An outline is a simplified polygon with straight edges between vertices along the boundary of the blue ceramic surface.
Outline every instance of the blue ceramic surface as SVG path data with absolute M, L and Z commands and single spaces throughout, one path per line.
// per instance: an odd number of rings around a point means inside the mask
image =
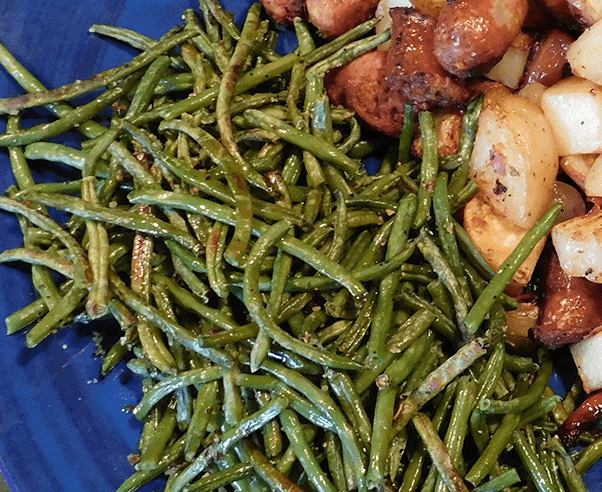
M 141 425 L 125 408 L 136 404 L 141 395 L 140 384 L 121 363 L 106 379 L 99 376 L 101 360 L 95 356 L 96 346 L 90 334 L 99 326 L 76 325 L 66 328 L 33 349 L 25 349 L 23 333 L 8 337 L 0 332 L 0 468 L 14 492 L 110 492 L 133 472 L 126 455 L 135 451 Z M 48 87 L 53 88 L 77 79 L 84 79 L 100 71 L 127 61 L 135 52 L 131 49 L 88 33 L 88 27 L 94 23 L 105 23 L 130 28 L 156 38 L 180 22 L 183 10 L 198 6 L 191 0 L 11 0 L 0 3 L 0 41 Z M 35 299 L 30 280 L 25 267 L 0 265 L 0 320 Z M 22 236 L 13 215 L 0 213 L 0 250 L 20 246 Z M 18 95 L 24 91 L 0 68 L 0 97 Z M 13 183 L 6 151 L 0 149 L 0 193 Z M 34 173 L 37 180 L 63 179 L 68 174 L 49 163 Z M 239 24 L 251 0 L 224 0 L 225 7 L 235 12 Z M 590 490 L 602 492 L 602 467 L 596 467 L 587 477 Z M 162 490 L 161 480 L 142 488 L 147 492 Z M 29 111 L 32 116 L 24 125 L 36 123 L 36 111 Z M 67 137 L 68 143 L 77 144 L 77 136 Z M 556 375 L 556 384 L 561 385 L 560 377 Z M 4 131 L 4 123 L 0 123 L 0 131 Z

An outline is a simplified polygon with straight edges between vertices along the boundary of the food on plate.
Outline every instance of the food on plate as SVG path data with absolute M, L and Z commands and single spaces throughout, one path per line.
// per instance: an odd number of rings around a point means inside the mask
M 478 186 L 484 193 L 484 197 L 501 216 L 526 229 L 531 227 L 549 207 L 553 200 L 558 163 L 558 153 L 550 124 L 539 107 L 530 100 L 518 95 L 509 94 L 487 100 L 480 117 L 474 148 L 470 163 L 471 174 Z
M 466 77 L 474 73 L 488 70 L 499 61 L 518 35 L 527 15 L 528 4 L 526 0 L 458 0 L 445 6 L 438 17 L 435 32 L 435 55 L 445 70 L 459 77 Z
M 387 97 L 400 97 L 410 102 L 420 109 L 455 106 L 467 102 L 470 97 L 470 93 L 463 85 L 443 69 L 434 55 L 435 19 L 414 9 L 400 7 L 389 10 L 392 20 L 392 45 L 388 53 L 384 91 Z
M 577 342 L 581 340 L 602 323 L 602 308 L 599 301 L 602 294 L 602 287 L 580 276 L 569 276 L 562 267 L 557 254 L 552 251 L 544 257 L 543 268 L 545 294 L 540 309 L 540 317 L 534 333 L 537 338 L 550 347 L 556 347 Z
M 262 4 L 265 9 L 267 14 L 276 22 L 285 25 L 292 25 L 295 18 L 306 19 L 307 17 L 307 9 L 305 0 L 262 0 Z
M 528 231 L 530 227 L 522 227 L 511 220 L 506 218 L 490 204 L 482 191 L 465 205 L 463 219 L 465 229 L 477 248 L 481 251 L 488 263 L 494 270 L 498 270 L 506 259 L 518 245 Z M 534 270 L 545 244 L 545 239 L 542 239 L 533 250 L 527 259 L 521 265 L 505 290 L 511 295 L 519 296 L 530 281 Z
M 320 31 L 321 35 L 328 39 L 341 35 L 350 29 L 373 17 L 379 0 L 305 0 L 307 11 L 309 21 Z
M 561 29 L 553 28 L 548 31 L 539 39 L 535 43 L 530 51 L 528 59 L 524 68 L 524 73 L 521 73 L 521 85 L 525 86 L 531 84 L 538 82 L 548 87 L 560 81 L 565 76 L 568 62 L 567 57 L 567 52 L 571 44 L 575 39 L 572 35 Z
M 411 489 L 421 481 L 443 491 L 447 485 L 505 487 L 536 479 L 540 490 L 553 490 L 553 477 L 539 476 L 533 463 L 550 459 L 549 446 L 569 456 L 549 433 L 557 433 L 559 397 L 546 393 L 553 367 L 545 347 L 535 356 L 518 356 L 506 345 L 507 310 L 524 313 L 519 336 L 532 331 L 550 347 L 570 342 L 588 392 L 600 382 L 580 357 L 598 354 L 596 284 L 566 275 L 559 259 L 546 279 L 544 301 L 537 306 L 527 289 L 536 266 L 556 257 L 540 253 L 552 228 L 560 238 L 573 221 L 590 216 L 571 190 L 557 184 L 559 151 L 544 109 L 560 83 L 542 91 L 538 81 L 530 99 L 513 93 L 501 83 L 480 78 L 511 47 L 531 46 L 531 36 L 518 33 L 527 14 L 526 3 L 494 3 L 468 10 L 463 0 L 443 7 L 437 20 L 416 8 L 392 8 L 392 45 L 388 51 L 373 50 L 388 34 L 370 36 L 376 21 L 362 22 L 376 4 L 306 2 L 308 18 L 326 38 L 343 26 L 346 32 L 330 41 L 312 36 L 312 29 L 285 4 L 265 4 L 278 23 L 293 23 L 300 50 L 284 55 L 275 52 L 276 31 L 270 31 L 259 4 L 251 6 L 241 30 L 217 2 L 203 2 L 204 19 L 186 10 L 183 28 L 172 31 L 128 64 L 50 92 L 3 49 L 0 59 L 32 95 L 0 100 L 8 114 L 51 103 L 58 120 L 23 130 L 12 114 L 0 145 L 9 148 L 17 185 L 0 199 L 0 208 L 20 216 L 25 245 L 0 254 L 1 262 L 18 261 L 57 271 L 57 279 L 34 279 L 42 297 L 35 318 L 11 317 L 9 332 L 27 330 L 26 343 L 33 348 L 72 317 L 88 321 L 113 317 L 123 332 L 105 357 L 102 370 L 106 374 L 122 360 L 145 384 L 142 398 L 131 412 L 144 424 L 132 474 L 118 490 L 126 492 L 166 472 L 168 491 L 202 490 L 236 481 L 247 490 L 360 490 Z M 468 30 L 460 23 L 481 14 L 492 20 L 489 42 L 473 36 L 479 46 L 474 65 L 445 70 L 433 53 L 449 61 L 471 49 Z M 67 183 L 36 183 L 28 172 L 37 159 L 66 162 L 80 171 Z M 361 161 L 382 144 L 387 151 L 379 170 L 368 176 Z M 70 128 L 86 137 L 78 150 L 50 140 Z M 445 28 L 459 29 L 461 47 L 444 54 Z M 69 104 L 78 96 L 105 86 L 107 90 L 75 110 Z M 537 66 L 559 67 L 563 50 L 550 49 Z M 582 480 L 569 466 L 559 467 L 564 484 Z M 48 208 L 66 212 L 70 221 L 61 225 L 45 213 Z M 503 67 L 501 80 L 518 88 L 516 73 Z M 559 316 L 569 320 L 570 329 L 577 334 L 559 328 Z M 388 135 L 362 133 L 364 123 Z M 584 177 L 595 179 L 596 162 Z M 561 223 L 561 200 L 569 211 Z M 462 80 L 480 70 L 478 80 Z M 112 104 L 114 115 L 102 113 Z

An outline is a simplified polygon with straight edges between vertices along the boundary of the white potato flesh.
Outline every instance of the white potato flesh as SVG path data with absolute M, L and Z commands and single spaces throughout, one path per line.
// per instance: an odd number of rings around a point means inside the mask
M 535 342 L 530 338 L 529 334 L 530 330 L 536 326 L 539 313 L 539 309 L 537 305 L 533 303 L 519 303 L 518 307 L 514 310 L 506 312 L 507 320 L 507 325 L 506 329 L 507 343 L 513 347 L 518 353 L 527 353 L 534 350 L 537 346 Z
M 557 181 L 555 184 L 554 203 L 563 203 L 563 209 L 556 222 L 557 223 L 563 222 L 572 218 L 584 215 L 586 212 L 585 202 L 580 192 L 574 187 L 561 181 Z
M 466 204 L 464 211 L 464 226 L 470 238 L 492 268 L 496 271 L 514 250 L 529 229 L 523 228 L 500 216 L 485 200 L 482 191 Z M 545 237 L 537 245 L 519 269 L 507 287 L 506 292 L 511 295 L 519 295 L 530 280 L 539 257 L 545 245 Z
M 536 82 L 525 85 L 518 93 L 520 95 L 528 98 L 541 107 L 541 99 L 545 90 L 548 88 L 539 82 Z
M 586 338 L 570 347 L 571 352 L 585 391 L 589 393 L 602 388 L 602 327 L 598 327 Z
M 562 268 L 568 276 L 584 277 L 593 282 L 602 283 L 602 212 L 593 213 L 591 212 L 586 215 L 580 216 L 555 225 L 552 229 L 552 240 Z
M 559 159 L 551 128 L 541 109 L 529 99 L 518 95 L 509 94 L 493 98 L 483 109 L 479 118 L 477 133 L 470 165 L 471 175 L 485 194 L 486 199 L 499 214 L 523 228 L 531 228 L 552 203 Z
M 559 82 L 546 90 L 541 98 L 541 106 L 552 127 L 560 155 L 599 153 L 602 152 L 602 87 L 584 78 L 573 76 Z
M 503 56 L 501 60 L 495 65 L 491 69 L 486 75 L 490 79 L 501 83 L 513 89 L 518 88 L 520 80 L 523 74 L 532 44 L 533 37 L 521 32 Z
M 598 154 L 576 154 L 562 157 L 560 161 L 560 166 L 563 171 L 583 190 L 585 186 L 585 181 L 590 169 L 598 156 Z
M 600 48 L 602 45 L 602 21 L 598 21 L 592 26 L 586 30 L 572 43 L 567 52 L 567 59 L 571 67 L 571 70 L 574 75 L 587 79 L 598 85 L 602 84 L 602 65 L 600 62 Z
M 583 189 L 587 196 L 594 197 L 598 197 L 602 196 L 602 156 L 598 156 L 593 163 L 586 176 L 584 185 Z

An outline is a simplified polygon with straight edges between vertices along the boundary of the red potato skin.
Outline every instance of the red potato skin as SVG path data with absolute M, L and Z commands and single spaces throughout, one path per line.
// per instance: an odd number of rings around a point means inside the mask
M 577 442 L 578 435 L 584 432 L 590 432 L 596 436 L 602 433 L 601 429 L 596 425 L 598 420 L 602 417 L 602 389 L 590 395 L 565 421 L 559 430 L 558 434 L 563 444 L 567 447 L 573 447 Z
M 412 102 L 418 110 L 425 110 L 434 107 L 442 108 L 455 107 L 467 101 L 470 97 L 470 93 L 464 86 L 463 82 L 457 80 L 444 70 L 434 56 L 434 35 L 435 19 L 413 8 L 398 7 L 390 10 L 392 21 L 392 41 L 388 56 L 386 70 L 387 76 L 385 84 L 388 97 L 398 94 L 401 98 Z
M 285 25 L 292 25 L 295 18 L 307 19 L 307 13 L 305 0 L 261 0 L 261 2 L 268 15 L 276 22 Z
M 329 39 L 336 37 L 344 33 L 350 29 L 368 20 L 374 16 L 379 0 L 306 0 L 306 4 L 309 21 L 319 30 L 324 38 Z
M 466 77 L 486 71 L 499 61 L 518 34 L 525 20 L 529 6 L 527 0 L 456 0 L 444 7 L 437 21 L 434 40 L 436 57 L 445 70 L 459 77 Z
M 541 5 L 558 21 L 568 28 L 577 28 L 579 25 L 574 16 L 568 0 L 538 0 Z
M 550 250 L 542 262 L 543 272 L 545 276 L 544 285 L 545 294 L 540 303 L 540 313 L 537 325 L 534 329 L 534 336 L 545 345 L 554 348 L 580 341 L 596 327 L 602 325 L 602 284 L 593 283 L 582 277 L 572 277 L 565 274 L 561 267 L 556 253 Z
M 403 120 L 404 100 L 383 102 L 383 83 L 387 58 L 387 51 L 372 51 L 362 55 L 345 66 L 341 69 L 329 72 L 325 78 L 325 83 L 329 97 L 334 104 L 345 106 L 354 111 L 359 119 L 372 128 L 394 137 L 398 137 L 401 131 Z
M 537 82 L 549 87 L 564 78 L 566 68 L 568 64 L 566 53 L 570 45 L 575 39 L 574 37 L 564 31 L 555 28 L 550 30 L 540 39 L 535 44 L 530 53 L 525 69 L 524 79 L 521 86 Z

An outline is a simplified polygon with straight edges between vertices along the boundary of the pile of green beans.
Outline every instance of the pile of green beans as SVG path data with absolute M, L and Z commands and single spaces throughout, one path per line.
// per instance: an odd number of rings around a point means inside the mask
M 406 123 L 399 141 L 380 138 L 389 149 L 376 175 L 367 175 L 361 161 L 376 148 L 352 112 L 329 103 L 323 75 L 387 40 L 391 33 L 372 34 L 376 21 L 370 21 L 329 42 L 318 39 L 302 20 L 294 23 L 299 48 L 284 56 L 275 51 L 278 34 L 257 4 L 251 7 L 241 30 L 215 0 L 200 0 L 201 15 L 186 10 L 184 23 L 156 41 L 128 30 L 95 25 L 93 31 L 128 43 L 142 51 L 130 63 L 52 91 L 47 89 L 0 45 L 0 62 L 30 94 L 0 101 L 0 111 L 11 114 L 0 145 L 8 148 L 16 182 L 0 200 L 0 209 L 18 214 L 24 246 L 0 254 L 0 262 L 29 262 L 38 299 L 6 319 L 8 334 L 27 330 L 26 344 L 31 347 L 72 322 L 115 319 L 122 334 L 105 355 L 101 371 L 105 376 L 122 360 L 142 379 L 143 397 L 132 412 L 143 424 L 134 472 L 118 489 L 131 492 L 167 472 L 166 492 L 214 490 L 229 483 L 237 491 L 466 490 L 585 490 L 581 476 L 600 453 L 598 441 L 578 455 L 570 455 L 554 436 L 570 405 L 548 390 L 552 366 L 543 349 L 536 360 L 507 353 L 504 335 L 506 312 L 518 305 L 503 289 L 537 242 L 548 233 L 562 207 L 552 206 L 497 272 L 491 270 L 453 215 L 476 191 L 467 170 L 483 98 L 474 99 L 464 111 L 460 151 L 440 166 L 434 116 L 425 110 L 416 117 L 424 148 L 422 158 L 412 156 L 413 108 L 406 107 Z M 35 183 L 30 167 L 37 161 L 57 161 L 75 169 L 72 182 Z M 27 129 L 20 129 L 20 112 L 45 105 L 58 119 Z M 80 150 L 47 141 L 72 128 L 87 137 Z M 81 107 L 72 107 L 68 100 L 106 87 L 106 91 Z M 70 219 L 59 225 L 47 210 L 62 210 Z M 108 122 L 103 110 L 111 105 L 116 109 Z

